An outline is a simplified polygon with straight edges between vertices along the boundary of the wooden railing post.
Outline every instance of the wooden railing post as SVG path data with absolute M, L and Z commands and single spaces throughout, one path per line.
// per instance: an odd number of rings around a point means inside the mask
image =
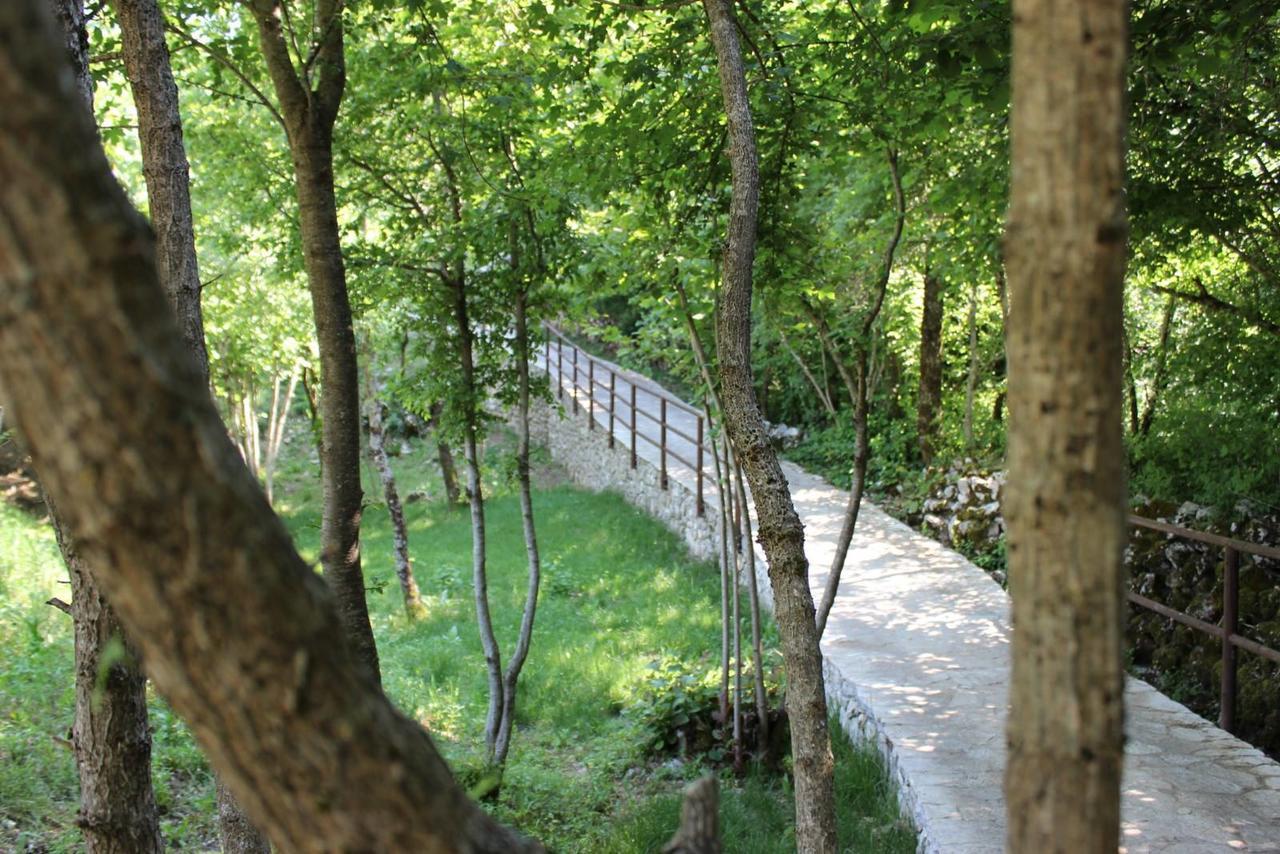
M 664 490 L 668 489 L 668 480 L 666 454 L 667 448 L 667 401 L 665 397 L 660 397 L 660 478 L 660 488 Z
M 594 371 L 594 359 L 588 355 L 587 359 L 588 369 L 588 384 L 587 388 L 588 396 L 588 430 L 594 430 L 594 394 L 595 390 Z
M 696 464 L 696 514 L 702 518 L 705 514 L 703 472 L 704 421 L 702 416 L 698 414 L 697 419 Z
M 572 385 L 572 396 L 575 412 L 578 405 L 578 349 L 576 345 L 572 345 L 572 368 L 573 372 Z
M 557 336 L 557 376 L 558 398 L 563 403 L 564 392 L 563 379 L 563 339 Z
M 544 343 L 544 368 L 548 377 L 550 374 L 550 350 L 551 334 L 549 328 L 546 331 L 546 335 Z
M 637 417 L 636 413 L 637 393 L 635 383 L 633 379 L 630 383 L 630 458 L 630 467 L 634 470 L 637 466 Z
M 1220 694 L 1220 704 L 1219 727 L 1233 733 L 1237 690 L 1237 659 L 1236 648 L 1232 640 L 1238 629 L 1239 579 L 1239 552 L 1234 548 L 1226 547 L 1224 557 L 1223 606 L 1222 627 L 1223 631 Z
M 608 445 L 611 450 L 615 445 L 614 429 L 615 419 L 616 385 L 616 372 L 612 369 L 609 370 L 609 395 L 608 428 Z

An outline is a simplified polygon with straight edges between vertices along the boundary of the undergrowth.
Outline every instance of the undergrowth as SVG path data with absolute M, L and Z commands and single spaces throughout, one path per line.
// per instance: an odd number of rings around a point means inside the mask
M 563 852 L 642 852 L 658 850 L 677 827 L 681 787 L 717 764 L 708 758 L 653 756 L 653 721 L 641 714 L 657 662 L 707 663 L 719 646 L 719 577 L 712 566 L 691 561 L 678 539 L 614 495 L 591 494 L 561 485 L 544 460 L 535 505 L 545 574 L 532 648 L 522 679 L 511 758 L 497 799 L 485 804 L 497 817 Z M 486 680 L 471 596 L 469 518 L 465 508 L 444 503 L 431 448 L 414 443 L 412 453 L 393 460 L 403 494 L 425 491 L 431 498 L 406 505 L 415 573 L 427 602 L 425 614 L 415 620 L 405 615 L 394 574 L 391 531 L 373 472 L 366 472 L 363 553 L 371 614 L 381 657 L 385 689 L 396 704 L 429 729 L 464 786 L 482 783 Z M 65 575 L 51 534 L 42 522 L 15 509 L 0 507 L 0 777 L 0 849 L 73 851 L 82 845 L 74 824 L 77 792 L 74 763 L 66 738 L 72 711 L 71 626 L 67 617 L 42 603 L 52 595 L 66 596 Z M 208 850 L 216 845 L 212 776 L 183 723 L 158 699 L 152 699 L 155 781 L 166 841 L 173 850 Z M 915 834 L 899 820 L 896 800 L 877 758 L 836 739 L 842 851 L 914 851 Z M 504 465 L 496 465 L 487 487 L 490 593 L 496 629 L 504 653 L 512 648 L 523 601 L 526 569 L 518 503 Z M 777 852 L 794 850 L 788 778 L 752 772 L 740 780 L 721 770 L 725 851 Z M 305 556 L 314 561 L 319 534 L 320 493 L 309 443 L 302 434 L 292 441 L 278 480 L 277 505 Z M 771 625 L 766 643 L 777 646 Z

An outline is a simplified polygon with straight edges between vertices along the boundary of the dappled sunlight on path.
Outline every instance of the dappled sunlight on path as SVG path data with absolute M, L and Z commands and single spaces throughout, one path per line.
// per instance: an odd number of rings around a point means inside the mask
M 898 786 L 902 807 L 921 830 L 921 852 L 993 853 L 1003 851 L 1005 830 L 1003 780 L 1008 692 L 1010 624 L 1008 595 L 993 579 L 966 559 L 864 502 L 823 642 L 828 699 L 851 736 L 877 744 Z M 1123 789 L 1123 850 L 1126 854 L 1243 851 L 1280 853 L 1280 765 L 1138 680 L 1129 679 L 1126 694 L 1128 744 Z M 796 508 L 804 524 L 812 590 L 817 600 L 824 588 L 849 495 L 799 467 L 783 462 Z M 651 380 L 597 359 L 597 364 L 615 372 L 616 395 L 629 398 L 636 388 L 637 411 L 652 407 L 667 392 Z M 595 401 L 566 388 L 565 407 L 584 414 L 594 408 L 595 429 L 608 435 L 609 390 L 596 390 Z M 658 419 L 638 417 L 637 457 L 641 466 L 659 466 Z M 696 415 L 668 405 L 668 424 L 691 437 L 696 431 Z M 666 447 L 688 460 L 696 459 L 695 445 L 669 432 Z M 586 440 L 586 419 L 579 413 L 552 429 L 580 432 L 574 441 Z M 694 489 L 694 470 L 669 464 L 671 479 Z M 629 425 L 617 418 L 613 432 L 621 454 L 630 444 Z M 765 558 L 757 545 L 762 600 L 771 601 Z M 651 509 L 678 500 L 666 491 L 645 495 Z M 707 489 L 707 520 L 717 518 L 716 494 Z M 706 481 L 713 480 L 708 459 Z

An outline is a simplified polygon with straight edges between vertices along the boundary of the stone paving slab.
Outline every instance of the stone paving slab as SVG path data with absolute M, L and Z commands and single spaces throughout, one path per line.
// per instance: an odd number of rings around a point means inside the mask
M 829 703 L 853 738 L 877 744 L 897 784 L 901 806 L 921 831 L 919 851 L 990 854 L 1004 850 L 1005 822 L 1002 788 L 1008 692 L 1010 620 L 1008 595 L 993 579 L 962 556 L 919 534 L 865 500 L 823 642 Z M 1280 765 L 1139 680 L 1128 679 L 1126 692 L 1127 742 L 1123 787 L 1121 852 L 1173 854 L 1238 851 L 1280 854 Z M 794 501 L 805 527 L 811 586 L 817 599 L 824 587 L 848 495 L 797 466 L 783 462 Z M 653 381 L 625 370 L 617 383 L 619 396 L 628 381 L 638 386 L 638 410 L 657 403 L 651 394 L 666 393 Z M 762 598 L 771 605 L 766 566 L 758 546 Z M 641 460 L 656 466 L 657 449 L 643 441 L 637 444 Z M 639 417 L 638 430 L 656 440 L 657 424 Z M 694 419 L 669 408 L 669 415 L 686 428 Z M 688 443 L 669 436 L 680 454 L 690 460 Z M 615 423 L 615 436 L 626 440 L 628 426 Z M 671 475 L 683 481 L 693 476 L 676 466 Z M 559 429 L 582 429 L 586 419 L 579 419 Z

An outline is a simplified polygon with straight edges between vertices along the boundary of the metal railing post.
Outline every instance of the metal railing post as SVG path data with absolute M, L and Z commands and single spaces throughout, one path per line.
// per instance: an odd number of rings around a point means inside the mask
M 703 473 L 704 421 L 702 415 L 697 415 L 696 468 L 696 512 L 699 517 L 705 516 Z
M 576 345 L 572 345 L 572 367 L 573 371 L 572 386 L 572 396 L 574 409 L 575 413 L 578 406 L 578 349 Z
M 660 487 L 664 490 L 668 489 L 668 480 L 666 454 L 667 448 L 667 401 L 665 397 L 660 397 Z
M 1232 639 L 1238 629 L 1239 581 L 1239 552 L 1234 548 L 1226 547 L 1224 557 L 1223 606 L 1222 627 L 1223 631 L 1219 726 L 1230 733 L 1234 730 L 1237 689 L 1237 651 Z
M 636 407 L 637 395 L 635 383 L 633 379 L 630 383 L 630 458 L 630 467 L 634 470 L 637 466 L 637 424 Z
M 588 430 L 594 430 L 594 394 L 595 390 L 594 371 L 594 359 L 588 355 L 587 359 L 588 369 L 588 407 L 587 411 L 588 417 Z
M 615 419 L 616 383 L 616 372 L 610 368 L 609 375 L 609 401 L 608 434 L 608 445 L 611 450 L 615 445 L 614 429 Z
M 564 396 L 563 374 L 563 340 L 557 336 L 557 377 L 558 397 L 562 404 Z

